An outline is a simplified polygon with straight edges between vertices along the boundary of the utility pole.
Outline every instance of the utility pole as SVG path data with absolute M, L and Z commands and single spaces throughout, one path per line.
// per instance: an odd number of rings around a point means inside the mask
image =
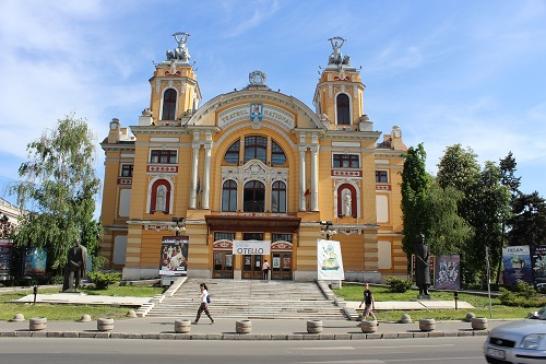
M 492 317 L 492 306 L 491 297 L 490 278 L 490 271 L 489 252 L 489 247 L 487 246 L 486 245 L 485 250 L 486 265 L 487 275 L 487 285 L 488 289 L 489 309 L 489 314 L 490 320 Z

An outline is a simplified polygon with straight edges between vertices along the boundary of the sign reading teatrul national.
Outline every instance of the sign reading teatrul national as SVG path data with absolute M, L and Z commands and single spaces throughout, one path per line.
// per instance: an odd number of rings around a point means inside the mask
M 233 255 L 270 255 L 271 247 L 271 241 L 267 240 L 233 240 Z

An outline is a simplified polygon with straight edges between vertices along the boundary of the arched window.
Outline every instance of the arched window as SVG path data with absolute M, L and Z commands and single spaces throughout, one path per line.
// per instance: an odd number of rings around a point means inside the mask
M 338 188 L 337 193 L 337 211 L 338 217 L 350 217 L 357 218 L 357 198 L 356 189 L 352 185 L 348 184 L 343 184 Z
M 257 159 L 265 163 L 266 162 L 267 142 L 267 138 L 259 136 L 245 136 L 245 142 L 244 146 L 245 150 L 245 163 L 253 159 Z
M 164 93 L 163 100 L 163 104 L 162 115 L 161 120 L 175 120 L 176 105 L 177 93 L 174 89 L 167 89 Z
M 264 184 L 258 181 L 250 181 L 245 184 L 244 189 L 244 212 L 264 212 L 265 190 Z
M 283 150 L 282 149 L 275 141 L 272 141 L 271 160 L 272 165 L 275 166 L 284 165 L 286 161 L 286 157 Z
M 237 211 L 237 185 L 235 181 L 231 180 L 226 180 L 223 185 L 222 196 L 222 211 L 233 212 Z
M 170 203 L 170 198 L 171 188 L 168 180 L 161 179 L 154 182 L 152 186 L 151 193 L 150 213 L 160 212 L 169 213 Z
M 350 114 L 350 101 L 349 96 L 343 93 L 338 94 L 336 99 L 337 115 L 337 125 L 351 125 Z
M 239 160 L 240 141 L 238 140 L 232 144 L 227 151 L 225 155 L 224 159 L 227 163 L 234 164 L 238 164 Z
M 272 186 L 272 195 L 271 206 L 272 212 L 286 212 L 286 184 L 280 181 L 275 181 Z

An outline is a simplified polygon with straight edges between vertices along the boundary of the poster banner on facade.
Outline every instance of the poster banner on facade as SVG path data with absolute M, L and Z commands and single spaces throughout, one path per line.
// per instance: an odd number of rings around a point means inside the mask
M 270 255 L 271 249 L 271 240 L 233 240 L 233 255 L 266 255 L 266 256 Z
M 532 266 L 535 286 L 542 291 L 546 290 L 546 246 L 542 245 L 543 246 L 532 246 Z
M 317 239 L 317 260 L 318 280 L 345 280 L 340 243 L 339 241 Z
M 188 244 L 189 240 L 188 236 L 168 236 L 162 238 L 161 251 L 161 261 L 159 274 L 167 276 L 182 275 L 187 274 L 188 260 Z
M 443 256 L 438 256 L 436 259 L 434 286 L 435 289 L 444 290 L 460 290 L 460 255 L 445 255 Z
M 42 276 L 46 275 L 47 265 L 47 252 L 45 249 L 36 247 L 26 248 L 24 263 L 24 275 L 38 276 Z
M 0 239 L 0 281 L 9 280 L 11 275 L 12 250 L 13 246 L 12 242 L 10 240 Z
M 528 283 L 533 283 L 531 259 L 529 246 L 513 246 L 509 247 L 503 248 L 503 255 L 502 259 L 503 265 L 503 281 L 506 286 L 514 286 L 517 280 L 521 280 Z

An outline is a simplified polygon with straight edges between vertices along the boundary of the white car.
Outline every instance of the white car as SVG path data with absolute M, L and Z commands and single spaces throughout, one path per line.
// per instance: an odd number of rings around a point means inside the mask
M 517 364 L 546 363 L 546 307 L 543 307 L 529 319 L 504 324 L 492 329 L 484 344 L 484 353 L 488 363 L 499 364 Z

